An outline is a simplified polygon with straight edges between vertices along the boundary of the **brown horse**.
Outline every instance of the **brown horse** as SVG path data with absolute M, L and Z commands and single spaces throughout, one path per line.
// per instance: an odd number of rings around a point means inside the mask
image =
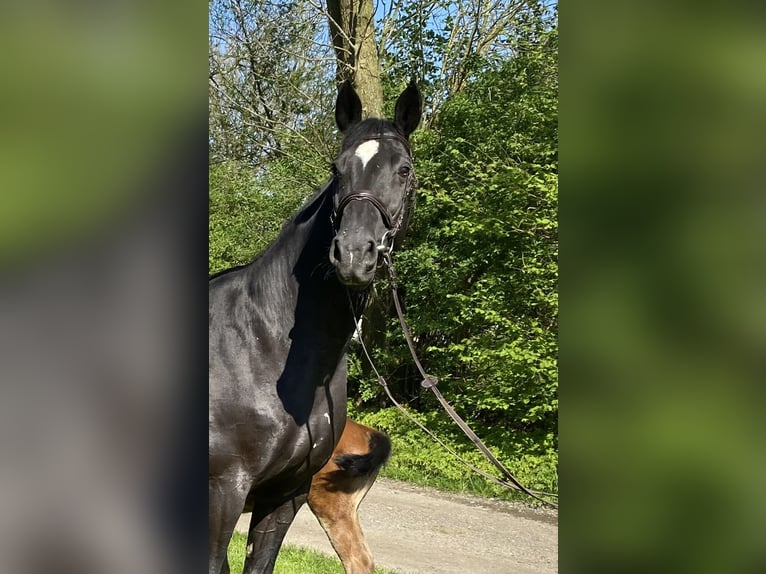
M 389 458 L 391 447 L 390 440 L 385 434 L 347 419 L 343 432 L 330 460 L 312 479 L 308 500 L 309 507 L 318 519 L 340 559 L 347 574 L 373 574 L 374 562 L 359 522 L 358 507 L 374 482 L 381 467 Z
M 355 422 L 347 418 L 345 427 L 329 461 L 313 476 L 308 496 L 308 505 L 321 524 L 342 563 L 347 574 L 373 574 L 374 562 L 359 521 L 358 508 L 375 480 L 380 469 L 390 456 L 391 448 L 390 439 L 383 433 Z M 244 513 L 251 512 L 252 505 L 249 499 L 244 508 Z M 223 573 L 229 573 L 228 559 L 223 566 Z

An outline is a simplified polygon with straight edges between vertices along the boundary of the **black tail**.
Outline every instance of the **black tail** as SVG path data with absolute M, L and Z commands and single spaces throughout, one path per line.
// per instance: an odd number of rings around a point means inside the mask
M 386 463 L 391 453 L 391 442 L 387 435 L 376 431 L 371 436 L 368 443 L 369 447 L 369 452 L 363 455 L 355 454 L 344 454 L 336 456 L 334 460 L 337 465 L 343 470 L 355 476 L 367 476 L 379 470 L 382 465 Z

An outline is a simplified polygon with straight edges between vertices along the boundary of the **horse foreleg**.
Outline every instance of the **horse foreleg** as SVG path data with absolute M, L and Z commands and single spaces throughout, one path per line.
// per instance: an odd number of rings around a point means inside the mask
M 245 503 L 247 491 L 246 486 L 235 480 L 229 481 L 221 479 L 209 480 L 209 542 L 208 546 L 209 560 L 209 574 L 220 574 L 228 572 L 227 551 L 230 540 L 237 522 Z
M 272 574 L 277 556 L 285 536 L 299 509 L 306 502 L 307 492 L 303 492 L 288 500 L 267 514 L 263 515 L 263 508 L 260 513 L 258 506 L 254 506 L 249 529 L 243 574 Z
M 347 574 L 373 574 L 374 562 L 362 530 L 358 514 L 358 506 L 364 498 L 375 479 L 374 475 L 365 481 L 358 479 L 352 482 L 352 488 L 347 491 L 327 488 L 328 483 L 314 480 L 309 497 L 309 506 L 319 521 L 341 561 Z

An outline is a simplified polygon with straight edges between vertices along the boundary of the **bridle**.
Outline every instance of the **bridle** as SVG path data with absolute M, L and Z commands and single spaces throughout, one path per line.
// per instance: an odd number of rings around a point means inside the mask
M 413 169 L 410 169 L 402 201 L 395 212 L 391 214 L 385 205 L 368 189 L 355 189 L 349 194 L 342 198 L 331 214 L 331 223 L 336 234 L 339 230 L 340 224 L 345 208 L 353 201 L 366 201 L 374 206 L 381 216 L 383 223 L 387 230 L 377 245 L 378 252 L 381 257 L 378 261 L 382 262 L 382 257 L 393 252 L 394 239 L 401 227 L 404 217 L 409 196 L 416 189 L 417 181 Z M 393 139 L 397 140 L 405 146 L 410 161 L 412 161 L 412 154 L 409 142 L 405 137 L 395 133 L 390 133 L 367 137 L 363 142 L 372 140 Z M 338 174 L 333 164 L 334 177 L 337 182 Z

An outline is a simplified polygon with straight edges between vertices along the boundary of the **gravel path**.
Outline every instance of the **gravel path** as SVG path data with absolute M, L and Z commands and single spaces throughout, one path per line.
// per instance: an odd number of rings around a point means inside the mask
M 549 574 L 558 572 L 558 515 L 556 511 L 532 509 L 523 505 L 485 499 L 467 495 L 446 493 L 383 478 L 377 480 L 360 507 L 362 526 L 377 565 L 396 570 L 404 574 Z M 324 532 L 308 508 L 304 505 L 287 535 L 285 543 L 311 547 L 335 556 Z M 236 529 L 246 531 L 250 515 L 243 515 Z

